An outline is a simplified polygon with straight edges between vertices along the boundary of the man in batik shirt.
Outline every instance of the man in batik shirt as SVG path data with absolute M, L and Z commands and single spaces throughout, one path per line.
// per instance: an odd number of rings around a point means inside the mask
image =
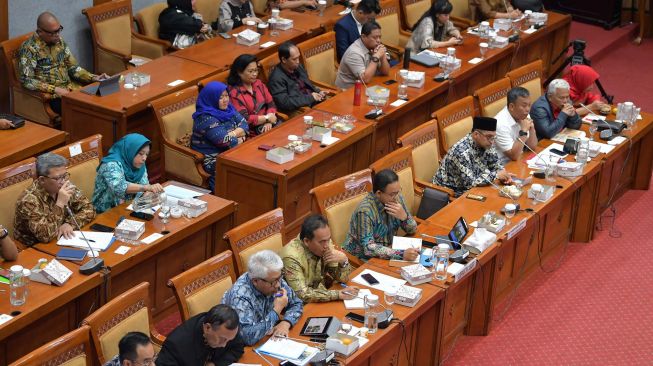
M 36 168 L 38 177 L 17 200 L 14 224 L 15 229 L 14 234 L 15 239 L 28 246 L 39 242 L 46 243 L 61 237 L 72 238 L 75 225 L 68 209 L 73 213 L 78 224 L 83 226 L 91 222 L 95 216 L 94 206 L 84 194 L 68 180 L 70 176 L 66 169 L 67 160 L 61 156 L 53 153 L 47 153 L 37 157 Z
M 466 191 L 477 185 L 487 185 L 490 180 L 498 179 L 506 184 L 510 183 L 513 175 L 504 170 L 494 146 L 496 135 L 497 120 L 489 117 L 474 117 L 472 131 L 450 148 L 433 178 L 433 183 L 453 190 L 456 196 L 460 196 Z
M 61 114 L 61 101 L 60 97 L 82 86 L 79 84 L 85 84 L 105 78 L 106 74 L 94 75 L 80 66 L 61 36 L 63 27 L 52 13 L 44 12 L 37 18 L 37 28 L 34 34 L 21 45 L 19 62 L 20 82 L 27 89 L 51 94 L 50 106 L 56 114 Z
M 384 259 L 402 259 L 412 261 L 416 259 L 419 253 L 417 249 L 410 248 L 405 250 L 398 250 L 392 249 L 392 240 L 400 228 L 409 235 L 416 232 L 417 224 L 407 208 L 402 194 L 398 176 L 393 170 L 385 169 L 376 173 L 373 179 L 373 192 L 368 193 L 362 200 L 354 211 L 350 220 L 350 227 L 343 247 L 349 252 L 362 260 L 366 261 L 373 257 Z

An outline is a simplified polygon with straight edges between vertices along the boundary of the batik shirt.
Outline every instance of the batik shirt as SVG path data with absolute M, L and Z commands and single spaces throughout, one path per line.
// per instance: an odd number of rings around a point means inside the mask
M 388 214 L 385 209 L 384 204 L 376 197 L 374 193 L 368 193 L 359 204 L 352 215 L 348 232 L 347 237 L 343 246 L 348 252 L 365 261 L 373 257 L 385 259 L 403 259 L 403 250 L 395 250 L 391 248 L 393 237 L 401 227 L 407 234 L 412 234 L 416 232 L 417 224 L 407 208 L 403 196 L 399 194 L 399 201 L 407 215 L 406 220 L 401 220 Z
M 36 179 L 17 200 L 14 222 L 14 238 L 24 244 L 30 246 L 37 243 L 47 243 L 56 239 L 58 229 L 66 222 L 75 228 L 74 222 L 65 209 L 56 205 L 56 199 L 46 192 Z M 91 203 L 77 187 L 68 201 L 68 205 L 74 214 L 78 224 L 83 226 L 91 222 L 95 217 L 95 211 Z
M 471 134 L 469 134 L 452 146 L 442 161 L 440 166 L 433 178 L 433 183 L 442 186 L 447 187 L 453 190 L 456 196 L 459 196 L 472 187 L 482 184 L 486 184 L 488 180 L 493 181 L 496 177 L 497 172 L 503 169 L 499 158 L 494 146 L 484 149 L 476 144 L 473 140 Z M 487 180 L 482 176 L 486 175 Z
M 230 306 L 238 312 L 240 323 L 240 333 L 246 344 L 251 346 L 259 341 L 266 335 L 271 334 L 274 326 L 281 320 L 287 321 L 294 326 L 303 314 L 303 302 L 288 285 L 285 280 L 281 279 L 281 287 L 287 291 L 288 302 L 282 319 L 274 310 L 273 304 L 274 300 L 274 296 L 266 296 L 259 291 L 252 283 L 249 273 L 242 274 L 231 288 L 223 295 L 222 303 Z
M 102 163 L 97 173 L 92 201 L 96 211 L 101 213 L 124 202 L 135 198 L 137 194 L 126 194 L 127 187 L 130 183 L 126 180 L 123 167 L 117 162 Z M 140 181 L 134 184 L 145 185 L 149 184 L 147 169 Z
M 322 258 L 314 255 L 298 236 L 285 246 L 283 248 L 280 254 L 284 263 L 285 277 L 288 284 L 304 302 L 325 302 L 339 299 L 339 291 L 327 289 L 335 282 L 347 282 L 349 274 L 351 273 L 351 267 L 348 263 L 343 267 L 338 264 L 331 266 L 327 266 L 322 262 Z M 328 246 L 333 250 L 333 244 L 331 241 Z
M 77 81 L 86 84 L 91 82 L 94 75 L 81 67 L 71 52 L 62 37 L 59 42 L 51 46 L 47 44 L 35 33 L 21 45 L 19 61 L 20 79 L 21 84 L 27 89 L 53 94 L 55 93 L 55 87 L 59 87 L 67 89 L 72 89 L 80 86 L 73 81 Z
M 119 359 L 119 355 L 116 355 L 116 356 L 104 364 L 103 366 L 122 366 L 122 365 Z

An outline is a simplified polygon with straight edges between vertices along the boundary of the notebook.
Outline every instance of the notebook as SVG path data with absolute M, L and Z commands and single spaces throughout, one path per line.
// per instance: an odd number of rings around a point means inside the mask
M 57 252 L 56 257 L 57 259 L 73 261 L 81 261 L 85 258 L 87 254 L 86 250 L 73 249 L 69 248 L 62 248 Z

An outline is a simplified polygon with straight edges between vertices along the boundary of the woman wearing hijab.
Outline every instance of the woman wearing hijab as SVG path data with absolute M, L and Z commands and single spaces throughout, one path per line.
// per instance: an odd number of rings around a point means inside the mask
M 125 136 L 114 144 L 110 149 L 108 153 L 102 160 L 97 170 L 94 192 L 92 201 L 97 213 L 101 213 L 126 201 L 134 199 L 137 193 L 142 192 L 160 193 L 164 188 L 159 184 L 149 184 L 145 162 L 150 152 L 151 141 L 142 135 L 133 133 Z
M 462 38 L 460 32 L 449 19 L 450 14 L 454 8 L 448 0 L 438 0 L 430 7 L 414 25 L 411 38 L 405 47 L 417 50 L 421 50 L 433 48 L 448 47 L 462 43 Z
M 200 92 L 196 104 L 196 111 L 193 115 L 193 133 L 191 139 L 191 148 L 205 155 L 203 166 L 204 170 L 210 175 L 209 182 L 210 189 L 214 190 L 215 160 L 217 155 L 245 141 L 249 130 L 247 122 L 235 109 L 230 103 L 226 85 L 220 82 L 213 81 L 208 83 Z
M 197 43 L 201 35 L 211 32 L 211 26 L 203 22 L 201 14 L 195 12 L 195 4 L 196 0 L 167 0 L 168 7 L 161 12 L 159 16 L 159 37 L 172 43 L 173 46 L 179 48 L 185 48 Z
M 588 107 L 591 110 L 598 113 L 603 108 L 609 106 L 602 101 L 600 95 L 592 92 L 593 91 L 595 82 L 599 79 L 599 75 L 594 69 L 589 66 L 583 65 L 573 65 L 567 74 L 562 77 L 570 84 L 570 98 L 574 106 L 579 107 L 575 111 L 582 116 L 590 113 L 580 105 L 581 103 Z
M 221 4 L 220 3 L 218 24 L 217 28 L 222 32 L 227 32 L 244 24 L 248 21 L 253 21 L 257 23 L 263 22 L 262 20 L 256 17 L 253 6 L 250 0 L 223 0 Z

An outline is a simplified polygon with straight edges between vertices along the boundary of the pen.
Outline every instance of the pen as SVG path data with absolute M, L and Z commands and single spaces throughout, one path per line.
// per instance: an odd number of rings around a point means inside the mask
M 274 294 L 275 299 L 276 298 L 284 296 L 283 295 L 283 293 L 278 293 Z

